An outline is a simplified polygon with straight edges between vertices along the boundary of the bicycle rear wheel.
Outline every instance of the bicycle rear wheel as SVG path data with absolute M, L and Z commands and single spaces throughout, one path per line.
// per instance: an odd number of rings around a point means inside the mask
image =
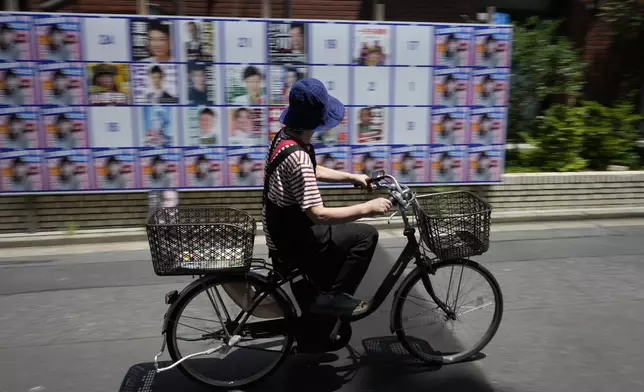
M 168 314 L 166 338 L 170 356 L 175 362 L 189 355 L 215 348 L 229 341 L 235 334 L 241 339 L 228 350 L 220 349 L 211 354 L 187 359 L 177 366 L 184 375 L 205 385 L 226 389 L 238 388 L 252 384 L 268 376 L 279 367 L 290 351 L 293 341 L 291 326 L 294 319 L 294 311 L 292 305 L 283 292 L 265 283 L 262 279 L 249 274 L 241 275 L 203 278 L 180 296 Z
M 439 262 L 434 266 L 434 274 L 430 274 L 418 267 L 410 273 L 402 284 L 394 300 L 394 326 L 397 337 L 408 351 L 417 358 L 428 363 L 454 363 L 466 360 L 478 353 L 488 344 L 495 334 L 500 324 L 503 311 L 503 301 L 500 287 L 493 275 L 486 268 L 471 260 L 459 259 Z M 446 312 L 436 303 L 436 299 L 445 304 Z M 429 278 L 429 288 L 423 282 L 423 275 Z M 480 324 L 472 327 L 465 326 L 469 322 Z M 477 288 L 483 288 L 480 292 L 474 293 Z M 404 325 L 411 320 L 410 325 Z

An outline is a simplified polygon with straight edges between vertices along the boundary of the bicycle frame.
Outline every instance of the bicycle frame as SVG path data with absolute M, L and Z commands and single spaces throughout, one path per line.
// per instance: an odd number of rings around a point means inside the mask
M 409 188 L 403 189 L 393 177 L 387 176 L 395 182 L 389 187 L 390 195 L 397 202 L 404 224 L 403 234 L 407 239 L 407 243 L 392 267 L 380 285 L 364 310 L 351 316 L 344 321 L 353 322 L 363 319 L 374 313 L 384 302 L 410 263 L 414 261 L 423 272 L 422 282 L 429 295 L 436 304 L 451 317 L 455 317 L 453 312 L 436 296 L 428 276 L 433 270 L 431 261 L 421 251 L 420 245 L 416 237 L 416 231 L 409 222 L 406 211 L 412 203 L 417 203 L 415 194 L 410 193 Z M 255 310 L 268 295 L 266 291 L 259 291 L 250 300 L 250 306 L 230 321 L 234 330 L 228 330 L 228 325 L 224 330 L 227 339 L 240 333 L 242 329 L 246 326 L 253 335 L 264 335 L 283 331 L 283 320 L 277 319 L 254 322 L 247 325 L 246 323 Z M 304 274 L 299 271 L 283 276 L 263 259 L 254 259 L 253 261 L 260 264 L 258 269 L 270 271 L 268 278 L 252 270 L 246 273 L 247 280 L 273 286 L 284 298 L 289 299 L 282 287 Z M 206 276 L 190 285 L 206 284 Z M 217 301 L 208 294 L 210 301 L 216 309 Z M 209 333 L 205 338 L 212 338 Z M 293 302 L 289 301 L 294 309 Z M 218 315 L 222 322 L 222 317 Z

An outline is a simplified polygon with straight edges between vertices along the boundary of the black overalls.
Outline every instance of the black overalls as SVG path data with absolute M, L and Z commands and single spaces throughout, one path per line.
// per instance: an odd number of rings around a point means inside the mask
M 299 263 L 303 260 L 298 260 L 315 248 L 315 237 L 311 230 L 313 223 L 299 205 L 281 207 L 270 201 L 268 195 L 270 178 L 279 165 L 291 154 L 297 151 L 306 151 L 309 155 L 315 171 L 316 167 L 315 152 L 313 146 L 307 146 L 301 141 L 294 139 L 283 139 L 278 143 L 281 132 L 274 139 L 269 149 L 264 181 L 263 200 L 266 217 L 266 230 L 270 233 L 270 237 L 278 252 L 271 252 L 272 257 L 277 256 L 284 262 L 291 264 Z M 283 148 L 283 150 L 275 155 L 275 152 Z
M 276 168 L 294 151 L 307 151 L 316 170 L 315 152 L 313 148 L 296 139 L 284 139 L 278 143 L 278 134 L 269 149 L 265 174 L 263 200 L 265 211 L 265 228 L 278 251 L 270 254 L 273 260 L 279 259 L 285 267 L 297 267 L 306 274 L 320 291 L 340 291 L 353 295 L 366 272 L 377 245 L 378 233 L 371 225 L 359 223 L 351 223 L 331 225 L 313 223 L 299 205 L 280 207 L 270 201 L 268 196 L 269 182 Z

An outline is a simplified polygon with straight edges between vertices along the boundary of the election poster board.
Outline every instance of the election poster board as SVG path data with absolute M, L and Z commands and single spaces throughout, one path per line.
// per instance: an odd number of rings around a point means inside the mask
M 316 147 L 318 164 L 342 170 L 364 173 L 383 168 L 409 184 L 488 184 L 502 181 L 510 85 L 513 30 L 511 25 L 422 23 L 359 21 L 249 19 L 127 15 L 19 13 L 2 12 L 0 21 L 0 193 L 71 192 L 103 192 L 140 190 L 262 188 L 267 145 L 284 126 L 280 116 L 288 106 L 292 88 L 298 81 L 312 77 L 321 81 L 330 94 L 345 104 L 344 118 L 336 128 L 316 131 L 311 141 Z

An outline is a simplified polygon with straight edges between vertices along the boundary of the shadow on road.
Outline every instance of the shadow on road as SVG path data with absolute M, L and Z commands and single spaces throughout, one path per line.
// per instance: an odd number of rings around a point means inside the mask
M 295 355 L 290 356 L 276 373 L 246 391 L 253 392 L 291 391 L 330 392 L 341 390 L 356 391 L 387 392 L 437 390 L 467 392 L 493 392 L 494 390 L 487 382 L 480 370 L 470 363 L 446 366 L 430 366 L 423 364 L 408 354 L 395 337 L 388 336 L 362 340 L 363 353 L 350 346 L 338 353 Z M 129 368 L 118 392 L 174 392 L 179 391 L 192 392 L 213 391 L 186 378 L 176 368 L 156 375 L 154 363 L 142 363 Z M 169 366 L 168 361 L 159 366 Z

